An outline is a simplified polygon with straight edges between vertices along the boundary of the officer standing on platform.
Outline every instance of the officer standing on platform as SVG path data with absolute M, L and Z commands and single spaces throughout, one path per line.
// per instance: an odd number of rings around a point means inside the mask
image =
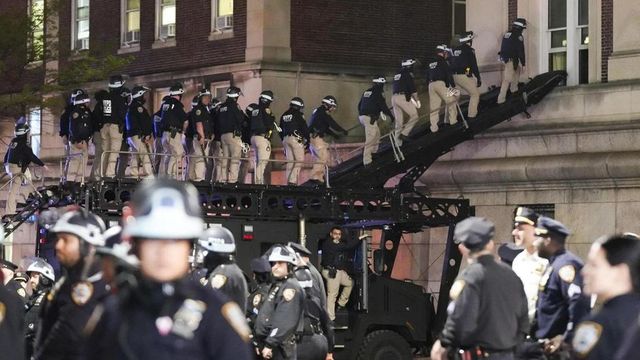
M 293 275 L 293 268 L 296 263 L 295 253 L 289 248 L 281 245 L 274 248 L 268 258 L 271 265 L 271 270 L 274 282 L 271 287 L 267 298 L 259 311 L 255 326 L 255 343 L 257 352 L 265 359 L 296 359 L 297 348 L 296 341 L 296 332 L 300 327 L 303 315 L 304 293 L 298 282 Z
M 126 118 L 126 129 L 127 139 L 130 150 L 136 154 L 132 162 L 132 168 L 138 169 L 141 167 L 143 171 L 143 176 L 152 176 L 153 172 L 150 155 L 150 147 L 152 143 L 153 123 L 150 115 L 148 111 L 145 107 L 145 95 L 150 89 L 145 86 L 136 85 L 132 91 L 132 101 L 129 107 Z
M 282 130 L 281 134 L 285 155 L 287 160 L 286 171 L 287 184 L 290 186 L 297 186 L 299 173 L 304 160 L 305 148 L 308 147 L 310 139 L 309 129 L 303 114 L 304 102 L 300 97 L 295 97 L 290 100 L 289 109 L 280 117 L 280 126 Z
M 191 147 L 189 150 L 192 155 L 203 156 L 208 156 L 210 149 L 210 141 L 207 140 L 207 135 L 205 130 L 209 125 L 211 117 L 210 107 L 212 95 L 208 88 L 204 88 L 199 91 L 196 100 L 196 104 L 189 114 L 189 128 L 187 136 L 188 143 L 191 142 Z M 198 181 L 205 181 L 206 161 L 209 159 L 201 158 L 189 158 L 189 176 L 191 180 Z
M 75 89 L 71 92 L 69 101 L 66 106 L 63 113 L 60 117 L 60 127 L 59 136 L 62 138 L 65 149 L 65 167 L 64 174 L 67 173 L 70 150 L 69 137 L 69 122 L 72 111 L 74 107 L 74 102 L 77 95 L 85 93 L 83 89 Z
M 243 315 L 246 311 L 246 301 L 248 294 L 248 288 L 246 280 L 242 271 L 235 262 L 234 255 L 236 251 L 235 239 L 233 235 L 227 228 L 220 226 L 214 226 L 204 231 L 198 241 L 198 245 L 208 251 L 204 258 L 204 266 L 208 270 L 206 286 L 219 290 L 225 294 L 243 310 Z
M 75 182 L 80 182 L 85 171 L 88 159 L 89 144 L 94 133 L 95 124 L 93 122 L 93 117 L 88 105 L 90 101 L 88 94 L 79 94 L 74 101 L 74 107 L 70 115 L 69 126 L 69 142 L 71 145 L 72 151 L 76 150 L 80 152 L 81 156 L 70 159 L 68 168 L 74 176 Z M 71 177 L 68 173 L 66 179 Z
M 336 138 L 341 136 L 334 131 L 339 132 L 346 136 L 349 133 L 344 129 L 334 120 L 330 114 L 337 108 L 337 102 L 335 96 L 329 95 L 322 98 L 322 105 L 314 110 L 311 116 L 309 128 L 310 136 L 310 149 L 316 163 L 312 167 L 310 181 L 320 184 L 325 183 L 325 166 L 328 162 L 329 158 L 329 151 L 327 142 L 324 139 L 325 135 L 330 135 Z
M 535 232 L 537 238 L 535 243 L 541 257 L 548 259 L 550 263 L 541 279 L 536 314 L 536 338 L 543 341 L 545 351 L 548 355 L 564 358 L 569 355 L 564 343 L 571 343 L 574 328 L 588 313 L 590 309 L 590 300 L 581 293 L 583 284 L 581 272 L 583 265 L 582 260 L 565 248 L 566 239 L 571 232 L 561 223 L 551 218 L 540 216 L 537 222 Z
M 34 359 L 76 359 L 80 357 L 83 343 L 82 338 L 82 332 L 96 305 L 106 297 L 108 292 L 106 283 L 102 278 L 99 264 L 95 258 L 95 247 L 104 245 L 102 234 L 106 228 L 101 218 L 83 209 L 65 213 L 56 223 L 51 230 L 57 237 L 55 245 L 56 255 L 64 270 L 64 276 L 58 280 L 42 305 L 41 321 L 36 339 L 34 350 Z
M 366 168 L 372 161 L 372 153 L 377 153 L 380 140 L 380 129 L 376 122 L 381 116 L 384 121 L 389 116 L 393 122 L 395 118 L 386 104 L 383 93 L 384 87 L 386 80 L 381 74 L 373 78 L 373 86 L 366 90 L 363 94 L 358 105 L 359 117 L 360 123 L 364 126 L 365 132 L 365 143 L 363 153 L 363 163 Z
M 265 90 L 260 94 L 258 108 L 253 110 L 250 116 L 251 143 L 255 150 L 256 159 L 255 180 L 255 184 L 264 184 L 264 180 L 265 170 L 268 164 L 267 160 L 269 160 L 271 152 L 271 139 L 273 132 L 277 130 L 275 124 L 275 117 L 269 107 L 274 100 L 273 92 L 269 90 Z
M 392 102 L 393 110 L 395 117 L 395 140 L 398 145 L 402 145 L 403 141 L 407 140 L 413 128 L 418 122 L 418 110 L 421 106 L 414 80 L 413 67 L 416 62 L 414 59 L 406 59 L 401 62 L 402 67 L 398 73 L 394 75 Z M 404 120 L 404 112 L 409 118 L 405 124 Z
M 459 243 L 459 251 L 470 258 L 470 264 L 452 286 L 450 291 L 451 303 L 448 308 L 448 318 L 439 339 L 435 342 L 431 351 L 431 359 L 436 360 L 448 359 L 447 353 L 458 356 L 462 359 L 514 359 L 513 349 L 523 341 L 529 330 L 529 323 L 527 313 L 527 303 L 521 281 L 517 277 L 506 265 L 496 262 L 493 253 L 495 245 L 492 239 L 495 233 L 494 224 L 484 218 L 470 217 L 458 223 L 455 229 L 455 241 Z
M 428 65 L 427 76 L 429 83 L 430 113 L 430 129 L 432 133 L 438 132 L 439 110 L 441 105 L 444 100 L 448 114 L 449 124 L 453 125 L 457 123 L 457 108 L 456 106 L 458 93 L 460 92 L 454 89 L 456 85 L 450 68 L 447 61 L 449 50 L 445 44 L 436 46 L 436 59 Z
M 219 106 L 216 116 L 220 126 L 221 142 L 223 155 L 226 159 L 221 159 L 221 171 L 217 180 L 220 182 L 237 183 L 238 179 L 240 164 L 240 159 L 242 152 L 242 126 L 245 116 L 238 103 L 238 99 L 241 94 L 241 90 L 237 87 L 233 86 L 227 89 L 227 100 Z
M 184 154 L 183 135 L 186 130 L 188 125 L 187 120 L 188 116 L 181 101 L 184 90 L 181 83 L 177 83 L 170 87 L 169 97 L 164 100 L 161 106 L 161 111 L 162 143 L 163 152 L 165 155 L 160 170 L 160 175 L 167 175 L 176 173 L 180 164 L 181 159 Z
M 222 164 L 219 158 L 223 156 L 222 146 L 221 141 L 220 126 L 217 115 L 221 102 L 216 98 L 211 99 L 209 126 L 207 132 L 208 139 L 211 139 L 210 154 L 214 159 L 207 162 L 207 171 L 206 180 L 209 181 L 213 180 L 217 182 L 218 174 L 222 174 Z
M 101 136 L 102 152 L 110 151 L 105 162 L 103 170 L 103 175 L 107 177 L 115 177 L 116 173 L 116 160 L 118 156 L 116 152 L 120 151 L 123 140 L 123 132 L 125 124 L 125 119 L 128 108 L 126 98 L 122 96 L 124 81 L 122 75 L 114 75 L 109 78 L 109 91 L 96 106 L 94 110 L 95 115 L 98 119 L 98 123 L 101 124 L 100 132 Z
M 510 90 L 512 94 L 518 91 L 518 87 L 519 79 L 525 65 L 525 56 L 524 39 L 522 35 L 523 30 L 526 29 L 526 20 L 523 18 L 518 18 L 512 23 L 512 27 L 510 31 L 505 33 L 502 40 L 500 53 L 500 59 L 505 65 L 503 72 L 501 88 L 497 101 L 498 105 L 506 102 L 507 91 Z
M 473 31 L 467 31 L 458 41 L 462 44 L 453 50 L 452 70 L 454 74 L 453 76 L 455 83 L 467 92 L 470 96 L 468 107 L 468 120 L 472 120 L 476 118 L 478 112 L 478 108 L 480 93 L 479 89 L 482 83 L 475 53 L 475 51 L 472 46 L 472 42 L 475 36 Z
M 576 356 L 581 359 L 611 359 L 621 346 L 628 330 L 637 324 L 637 319 L 640 312 L 640 295 L 637 290 L 640 280 L 638 273 L 638 265 L 640 265 L 640 240 L 637 236 L 628 234 L 599 238 L 591 247 L 586 264 L 582 270 L 584 278 L 584 290 L 587 295 L 596 295 L 599 302 L 604 303 L 599 311 L 587 316 L 576 328 L 572 343 L 573 351 Z

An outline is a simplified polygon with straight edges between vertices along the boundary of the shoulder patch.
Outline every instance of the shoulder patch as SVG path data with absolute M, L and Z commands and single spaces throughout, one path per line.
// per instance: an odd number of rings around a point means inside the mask
M 290 289 L 285 289 L 283 292 L 283 297 L 287 302 L 292 300 L 295 297 L 296 291 L 295 289 L 292 289 L 288 288 Z
M 227 278 L 225 275 L 219 274 L 215 274 L 212 279 L 211 282 L 212 287 L 216 289 L 219 289 L 224 286 L 227 280 Z
M 587 356 L 595 346 L 598 342 L 602 332 L 602 326 L 598 323 L 590 321 L 584 321 L 578 325 L 572 343 L 574 349 L 578 355 L 582 358 Z
M 93 286 L 90 282 L 86 281 L 82 281 L 73 285 L 71 291 L 71 297 L 73 301 L 76 305 L 81 306 L 85 305 L 89 300 L 93 294 Z
M 0 302 L 0 324 L 2 324 L 5 318 L 6 310 L 6 305 L 5 307 L 4 303 Z
M 139 106 L 137 109 L 137 110 L 139 113 L 143 113 L 144 109 L 142 106 Z
M 253 297 L 252 301 L 252 305 L 255 307 L 257 307 L 259 305 L 262 298 L 262 296 L 261 294 L 257 294 Z
M 21 287 L 17 289 L 17 291 L 18 295 L 24 298 L 26 298 L 26 292 L 24 288 Z
M 204 286 L 204 284 L 205 286 L 207 282 L 207 278 L 205 277 L 201 277 L 199 280 L 200 284 Z
M 505 32 L 504 38 L 506 39 L 510 38 L 512 33 L 511 32 L 507 32 L 506 34 Z
M 241 337 L 244 342 L 249 342 L 251 331 L 247 325 L 245 317 L 240 308 L 236 303 L 232 302 L 227 302 L 222 306 L 221 311 L 222 315 L 237 334 Z
M 199 109 L 196 110 L 196 115 L 199 116 L 202 114 L 202 111 Z
M 560 278 L 564 281 L 568 283 L 572 283 L 575 278 L 576 273 L 575 268 L 573 265 L 566 265 L 560 268 L 558 273 Z
M 435 69 L 437 67 L 438 63 L 436 62 L 430 62 L 432 63 L 428 63 L 430 64 L 428 65 L 430 69 Z
M 455 281 L 450 290 L 450 299 L 452 300 L 456 300 L 464 288 L 466 284 L 465 280 L 460 279 Z

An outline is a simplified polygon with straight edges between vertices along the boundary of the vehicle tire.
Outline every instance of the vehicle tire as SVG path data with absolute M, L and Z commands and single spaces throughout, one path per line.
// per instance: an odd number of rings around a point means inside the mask
M 410 346 L 406 340 L 396 332 L 389 330 L 377 330 L 368 334 L 364 339 L 358 353 L 357 360 L 408 360 L 412 359 L 412 354 Z

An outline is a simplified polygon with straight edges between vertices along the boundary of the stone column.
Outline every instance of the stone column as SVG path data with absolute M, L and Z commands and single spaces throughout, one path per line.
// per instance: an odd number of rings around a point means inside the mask
M 613 52 L 609 60 L 609 81 L 632 79 L 640 79 L 640 37 L 637 35 L 640 31 L 640 9 L 635 1 L 615 1 L 613 8 Z
M 245 54 L 247 62 L 258 61 L 285 62 L 291 61 L 290 33 L 291 25 L 291 5 L 290 0 L 252 0 L 247 2 L 247 41 Z

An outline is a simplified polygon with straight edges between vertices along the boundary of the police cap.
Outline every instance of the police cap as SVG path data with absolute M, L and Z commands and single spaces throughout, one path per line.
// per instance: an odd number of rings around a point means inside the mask
M 301 255 L 306 256 L 311 256 L 312 253 L 311 252 L 309 249 L 302 245 L 294 242 L 289 242 L 287 245 L 293 249 L 293 250 Z
M 259 273 L 268 273 L 271 271 L 271 267 L 269 261 L 263 257 L 259 257 L 251 260 L 250 265 L 252 272 Z
M 485 218 L 477 217 L 469 217 L 456 225 L 454 236 L 455 241 L 462 244 L 472 251 L 480 250 L 494 237 L 495 231 L 494 224 Z
M 527 224 L 535 226 L 538 219 L 538 215 L 532 209 L 525 207 L 518 207 L 515 212 L 514 221 L 517 224 Z
M 9 260 L 1 259 L 0 260 L 0 268 L 4 268 L 14 271 L 16 270 L 18 266 L 10 261 Z
M 571 233 L 569 229 L 563 224 L 556 220 L 545 216 L 540 216 L 538 219 L 535 231 L 535 235 L 546 237 L 550 237 L 552 235 L 556 235 L 555 238 L 559 238 L 559 240 L 564 240 Z
M 522 18 L 517 18 L 513 23 L 512 22 L 513 26 L 519 27 L 523 29 L 526 29 L 527 27 L 527 23 L 526 19 Z
M 29 276 L 26 273 L 22 272 L 16 272 L 13 278 L 14 281 L 22 282 L 26 282 L 29 280 Z
M 473 31 L 468 31 L 461 35 L 461 36 L 459 40 L 460 43 L 465 43 L 471 41 L 475 36 Z

